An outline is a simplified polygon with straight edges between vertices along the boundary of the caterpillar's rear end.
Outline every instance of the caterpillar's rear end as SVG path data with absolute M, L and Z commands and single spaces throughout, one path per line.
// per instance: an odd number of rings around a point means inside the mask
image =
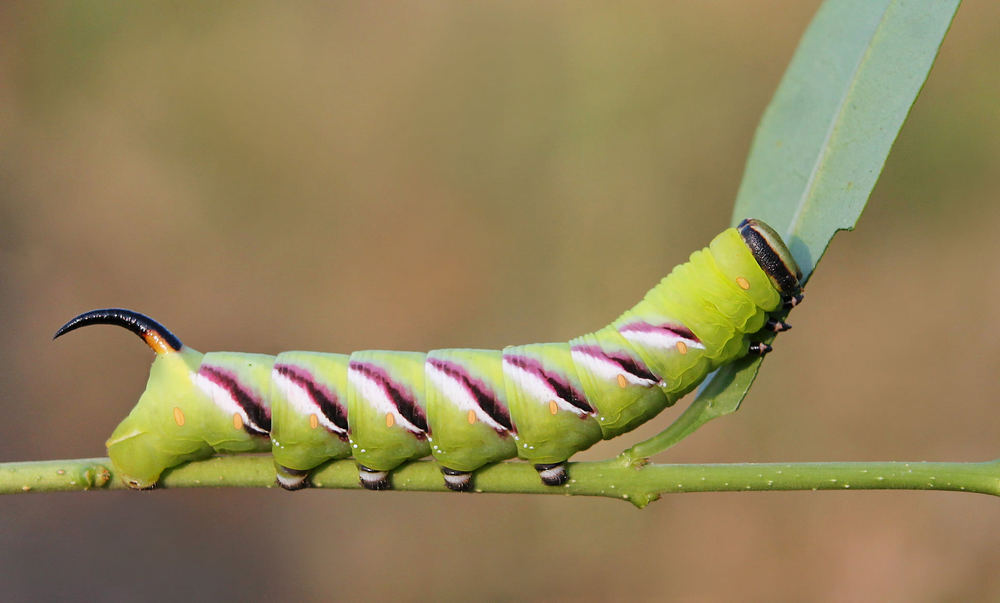
M 564 462 L 576 452 L 637 427 L 693 389 L 710 371 L 748 354 L 764 354 L 771 348 L 753 340 L 762 329 L 783 330 L 789 327 L 769 316 L 801 301 L 799 270 L 780 237 L 761 221 L 746 220 L 736 229 L 727 229 L 648 292 L 643 300 L 608 326 L 565 343 L 532 344 L 496 350 L 448 349 L 428 352 L 361 351 L 350 355 L 294 351 L 273 356 L 221 352 L 202 354 L 186 346 L 154 320 L 129 310 L 94 310 L 70 320 L 55 336 L 92 323 L 118 324 L 138 333 L 157 353 L 147 387 L 135 408 L 108 439 L 108 452 L 117 470 L 133 488 L 153 487 L 165 469 L 214 454 L 272 450 L 279 484 L 289 490 L 305 487 L 311 471 L 328 460 L 352 457 L 357 461 L 361 485 L 371 489 L 390 488 L 390 471 L 408 461 L 430 455 L 441 465 L 445 485 L 457 491 L 471 488 L 473 472 L 485 465 L 517 456 L 534 464 L 545 484 L 558 485 L 568 480 Z

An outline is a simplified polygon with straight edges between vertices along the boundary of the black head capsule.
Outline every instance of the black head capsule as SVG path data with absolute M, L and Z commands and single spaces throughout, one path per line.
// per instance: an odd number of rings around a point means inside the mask
M 180 351 L 183 346 L 180 340 L 161 324 L 146 315 L 130 310 L 118 308 L 110 308 L 94 310 L 78 315 L 59 328 L 53 337 L 54 339 L 79 328 L 95 324 L 108 324 L 123 327 L 134 333 L 144 340 L 146 344 L 158 354 Z
M 785 300 L 797 300 L 792 305 L 801 301 L 801 283 L 802 273 L 787 247 L 778 234 L 768 225 L 762 221 L 754 219 L 745 219 L 737 226 L 738 231 L 759 265 Z

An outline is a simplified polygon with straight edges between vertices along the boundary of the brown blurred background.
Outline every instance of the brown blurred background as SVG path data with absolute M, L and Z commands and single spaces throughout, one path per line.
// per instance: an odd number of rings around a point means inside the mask
M 567 338 L 607 323 L 727 223 L 754 128 L 818 2 L 729 2 L 694 5 L 499 2 L 386 4 L 106 2 L 25 2 L 0 9 L 0 394 L 0 461 L 103 455 L 103 441 L 142 390 L 151 354 L 121 330 L 94 328 L 51 343 L 53 330 L 81 310 L 118 305 L 149 312 L 196 349 L 274 352 L 289 349 L 484 347 Z M 669 496 L 641 512 L 617 501 L 553 497 L 395 493 L 192 490 L 38 495 L 0 498 L 0 576 L 4 599 L 249 598 L 637 600 L 968 600 L 1000 597 L 1000 502 L 982 495 L 902 492 L 695 494 Z M 812 460 L 985 460 L 1000 457 L 1000 268 L 1000 206 L 999 4 L 969 1 L 961 10 L 856 232 L 838 236 L 741 412 L 709 426 L 660 459 L 681 462 Z M 602 459 L 666 425 L 676 410 L 634 435 L 602 444 L 581 456 Z

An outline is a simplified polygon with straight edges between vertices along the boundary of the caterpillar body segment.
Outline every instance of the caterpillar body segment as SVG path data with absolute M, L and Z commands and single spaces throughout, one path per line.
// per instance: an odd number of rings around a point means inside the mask
M 431 452 L 439 463 L 454 475 L 469 473 L 486 464 L 517 456 L 516 440 L 502 365 L 502 352 L 494 350 L 448 349 L 428 352 L 425 369 L 428 422 L 433 426 L 431 436 Z
M 166 468 L 214 454 L 271 450 L 280 486 L 292 490 L 307 486 L 310 471 L 328 460 L 353 457 L 358 464 L 360 484 L 373 490 L 391 487 L 391 471 L 405 462 L 430 455 L 440 464 L 445 484 L 453 490 L 470 490 L 474 471 L 490 463 L 519 456 L 534 465 L 544 483 L 557 486 L 568 479 L 564 461 L 600 440 L 612 438 L 643 424 L 697 386 L 713 369 L 751 353 L 765 354 L 771 347 L 752 341 L 757 332 L 786 330 L 788 325 L 770 316 L 801 300 L 798 269 L 779 236 L 764 223 L 748 219 L 735 229 L 728 229 L 670 273 L 637 304 L 606 327 L 564 343 L 529 344 L 497 350 L 447 349 L 424 353 L 368 350 L 348 355 L 291 350 L 275 356 L 226 352 L 200 353 L 188 347 L 157 322 L 136 312 L 117 309 L 97 310 L 77 316 L 57 332 L 56 336 L 89 324 L 117 324 L 136 332 L 156 353 L 147 386 L 135 407 L 107 441 L 110 460 L 132 488 L 152 488 Z
M 328 460 L 350 457 L 352 449 L 348 433 L 347 392 L 347 371 L 349 356 L 341 354 L 291 351 L 276 356 L 271 375 L 271 443 L 278 483 L 285 489 L 296 490 L 308 485 L 308 471 Z

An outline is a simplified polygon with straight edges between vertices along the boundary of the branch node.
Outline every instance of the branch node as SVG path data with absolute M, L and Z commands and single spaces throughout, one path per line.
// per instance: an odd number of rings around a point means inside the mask
M 650 459 L 647 457 L 634 457 L 630 449 L 625 451 L 624 451 L 618 456 L 618 460 L 623 467 L 639 470 L 650 463 Z

